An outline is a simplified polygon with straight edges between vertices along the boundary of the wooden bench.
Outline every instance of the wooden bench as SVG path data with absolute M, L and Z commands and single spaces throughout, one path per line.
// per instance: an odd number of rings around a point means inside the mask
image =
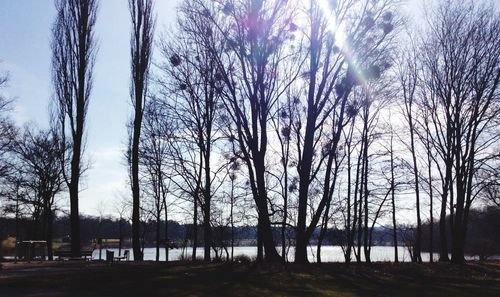
M 55 251 L 54 252 L 54 256 L 59 258 L 57 259 L 61 261 L 65 259 L 70 260 L 81 260 L 82 258 L 86 261 L 90 261 L 92 258 L 93 250 L 82 250 L 80 254 L 80 257 L 74 257 L 72 256 L 72 252 L 69 250 L 57 250 Z

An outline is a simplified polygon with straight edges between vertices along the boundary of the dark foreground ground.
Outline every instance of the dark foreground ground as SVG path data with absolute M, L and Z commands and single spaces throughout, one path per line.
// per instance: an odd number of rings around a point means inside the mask
M 192 296 L 405 296 L 472 296 L 476 297 L 491 296 L 500 296 L 500 262 L 473 263 L 463 266 L 439 263 L 431 264 L 402 264 L 378 263 L 370 266 L 353 264 L 349 266 L 339 263 L 303 266 L 288 265 L 287 267 L 249 264 L 204 264 L 182 263 L 157 264 L 153 263 L 116 263 L 109 266 L 99 263 L 84 264 L 67 262 L 69 263 L 41 263 L 24 264 L 4 263 L 0 275 L 0 296 Z

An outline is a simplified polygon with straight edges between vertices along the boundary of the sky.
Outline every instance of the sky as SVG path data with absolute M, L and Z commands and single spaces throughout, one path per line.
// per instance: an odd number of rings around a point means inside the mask
M 99 47 L 94 72 L 94 86 L 89 105 L 87 127 L 87 145 L 85 155 L 91 166 L 84 176 L 80 198 L 80 208 L 83 213 L 96 215 L 102 206 L 109 207 L 117 201 L 117 196 L 130 194 L 126 183 L 127 172 L 123 157 L 127 136 L 125 124 L 131 113 L 129 94 L 130 76 L 130 59 L 129 52 L 130 30 L 130 17 L 126 0 L 100 0 L 96 29 Z M 0 73 L 8 72 L 10 80 L 4 93 L 15 99 L 14 110 L 12 115 L 19 125 L 28 122 L 32 122 L 41 127 L 48 127 L 48 106 L 53 93 L 52 89 L 50 68 L 51 54 L 50 47 L 51 29 L 55 16 L 54 0 L 0 0 Z M 175 20 L 175 9 L 178 0 L 158 0 L 155 4 L 157 19 L 157 33 L 162 33 L 171 28 Z
M 91 166 L 86 173 L 81 186 L 80 201 L 80 209 L 83 214 L 96 215 L 104 208 L 111 209 L 123 195 L 130 196 L 130 191 L 127 182 L 127 171 L 123 156 L 127 137 L 126 123 L 131 113 L 131 106 L 129 97 L 130 73 L 129 41 L 130 37 L 130 18 L 126 0 L 101 0 L 96 27 L 99 48 L 94 71 L 94 85 L 89 106 L 87 124 L 87 145 L 85 155 Z M 12 115 L 18 124 L 22 125 L 27 122 L 32 122 L 41 127 L 46 127 L 49 121 L 48 106 L 53 93 L 51 83 L 50 65 L 51 57 L 50 45 L 51 29 L 55 14 L 53 0 L 0 0 L 0 73 L 8 72 L 10 79 L 5 94 L 15 100 L 15 109 Z M 174 26 L 177 5 L 181 0 L 155 0 L 155 10 L 157 17 L 157 36 L 170 30 Z M 413 14 L 419 7 L 420 0 L 409 0 L 404 9 Z M 63 199 L 63 205 L 69 200 Z

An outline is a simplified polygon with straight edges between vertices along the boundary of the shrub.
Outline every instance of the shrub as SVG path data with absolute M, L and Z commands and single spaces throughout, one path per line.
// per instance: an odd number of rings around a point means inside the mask
M 239 255 L 234 257 L 234 261 L 238 263 L 247 264 L 252 262 L 252 260 L 249 256 L 245 255 Z

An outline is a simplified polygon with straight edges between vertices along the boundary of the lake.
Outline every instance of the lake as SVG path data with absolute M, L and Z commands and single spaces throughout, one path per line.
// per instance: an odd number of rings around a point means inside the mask
M 394 261 L 394 248 L 391 246 L 375 246 L 371 248 L 371 261 Z M 344 262 L 344 255 L 340 246 L 323 246 L 321 252 L 323 262 Z M 190 247 L 183 249 L 169 249 L 169 261 L 182 260 L 184 252 L 184 258 L 191 259 L 192 248 Z M 257 246 L 238 246 L 234 248 L 234 257 L 241 255 L 247 256 L 251 258 L 256 258 L 257 254 Z M 398 255 L 399 261 L 410 261 L 410 255 L 407 249 L 403 247 L 398 247 Z M 144 248 L 144 260 L 155 260 L 156 256 L 156 248 Z M 308 258 L 310 262 L 316 262 L 316 246 L 311 246 L 308 250 Z M 293 262 L 294 251 L 294 247 L 290 247 L 288 254 L 288 260 Z M 165 252 L 164 248 L 160 248 L 160 261 L 165 261 Z M 203 257 L 203 247 L 197 249 L 197 257 L 199 258 Z M 422 261 L 429 261 L 429 253 L 422 253 Z M 93 259 L 99 259 L 99 251 L 98 249 L 93 252 Z M 107 250 L 115 251 L 114 252 L 115 257 L 118 256 L 118 249 L 112 248 Z M 106 250 L 102 249 L 102 259 L 105 259 L 106 255 Z M 130 248 L 130 260 L 133 260 L 133 253 Z M 435 251 L 434 255 L 434 259 L 437 260 L 439 255 Z M 280 252 L 281 248 L 277 246 L 277 250 Z M 212 255 L 216 255 L 215 254 L 212 250 Z M 230 247 L 228 250 L 231 253 Z M 122 249 L 122 255 L 124 250 Z M 225 257 L 225 252 L 223 254 Z

